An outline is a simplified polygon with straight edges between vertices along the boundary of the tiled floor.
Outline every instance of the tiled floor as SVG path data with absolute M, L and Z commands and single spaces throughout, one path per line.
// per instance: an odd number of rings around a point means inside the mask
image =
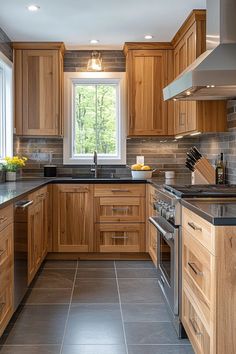
M 2 337 L 0 354 L 194 354 L 188 340 L 178 340 L 169 318 L 158 287 L 155 270 L 151 262 L 145 261 L 70 261 L 47 261 L 34 283 L 31 290 L 25 302 L 16 314 Z

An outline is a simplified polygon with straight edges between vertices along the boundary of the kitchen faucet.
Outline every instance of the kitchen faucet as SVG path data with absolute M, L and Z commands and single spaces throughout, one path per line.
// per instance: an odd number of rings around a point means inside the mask
M 97 151 L 94 151 L 93 159 L 94 167 L 95 168 L 91 168 L 91 172 L 94 172 L 94 177 L 97 178 L 98 176 L 98 168 L 97 155 Z

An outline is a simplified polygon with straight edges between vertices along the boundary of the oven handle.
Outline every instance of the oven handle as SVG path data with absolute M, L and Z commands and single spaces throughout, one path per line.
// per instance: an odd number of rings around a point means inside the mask
M 161 223 L 157 221 L 160 220 L 162 220 L 161 217 L 149 217 L 149 220 L 157 229 L 164 237 L 167 241 L 173 240 L 174 238 L 174 232 L 169 230 L 165 229 L 164 223 L 167 221 L 163 218 L 164 222 Z

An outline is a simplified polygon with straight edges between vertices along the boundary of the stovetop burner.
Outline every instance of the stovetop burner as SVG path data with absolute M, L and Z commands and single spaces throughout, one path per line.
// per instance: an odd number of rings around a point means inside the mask
M 186 185 L 182 186 L 178 185 L 164 185 L 164 189 L 179 197 L 183 198 L 198 197 L 236 197 L 236 185 L 232 185 L 226 184 L 228 185 Z

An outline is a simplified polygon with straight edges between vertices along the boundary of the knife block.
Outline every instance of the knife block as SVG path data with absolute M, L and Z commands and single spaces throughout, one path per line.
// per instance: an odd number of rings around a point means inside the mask
M 207 180 L 200 172 L 196 170 L 197 171 L 192 172 L 192 182 L 193 186 L 195 184 L 210 184 Z

